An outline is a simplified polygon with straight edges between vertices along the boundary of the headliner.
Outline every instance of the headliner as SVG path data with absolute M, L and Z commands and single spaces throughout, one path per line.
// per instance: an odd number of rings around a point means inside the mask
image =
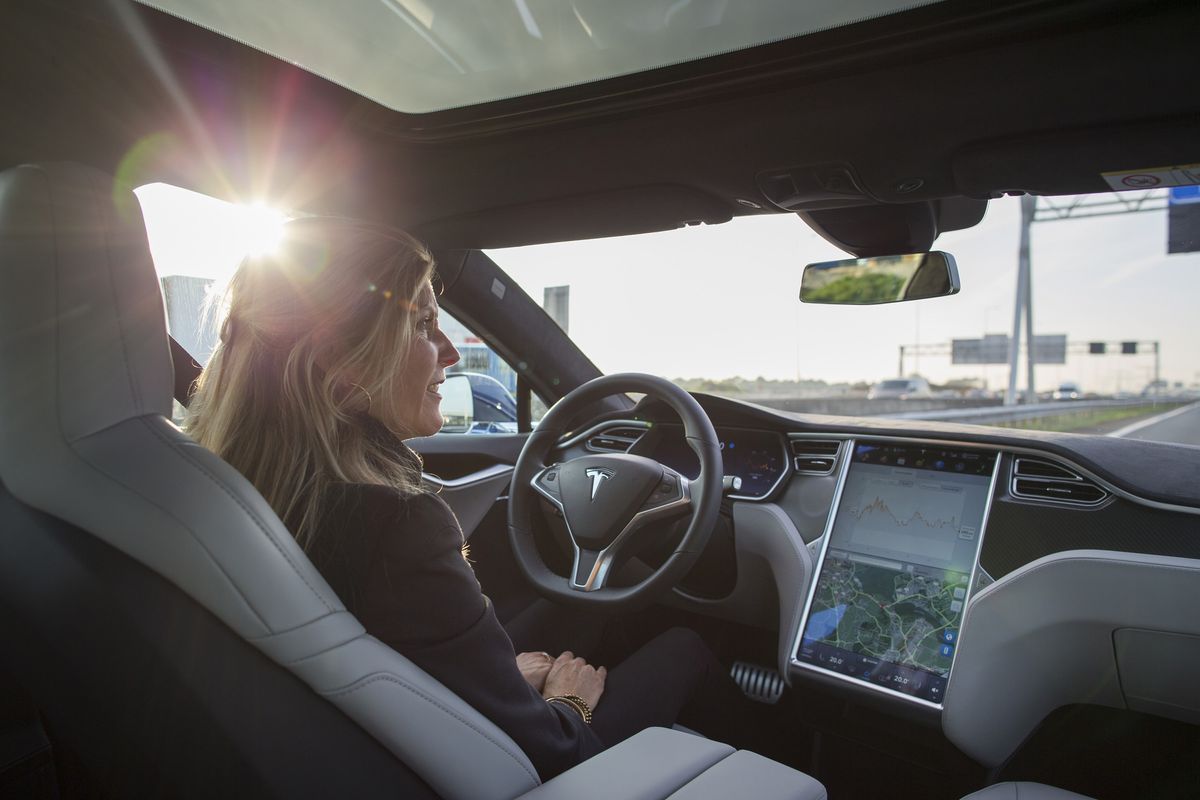
M 988 198 L 1010 190 L 1064 195 L 1108 190 L 1100 172 L 1200 162 L 1200 98 L 1186 88 L 1194 66 L 1192 35 L 1200 22 L 1200 4 L 1127 0 L 970 3 L 954 0 L 887 18 L 651 72 L 452 111 L 413 115 L 392 111 L 302 70 L 198 27 L 133 3 L 16 0 L 0 38 L 0 89 L 10 111 L 0 134 L 0 158 L 5 166 L 31 160 L 78 159 L 136 184 L 160 179 L 230 200 L 267 199 L 284 207 L 378 220 L 410 228 L 438 247 L 495 247 L 648 231 L 780 210 L 763 196 L 767 178 L 786 173 L 804 186 L 790 209 L 809 212 L 846 205 L 916 203 L 960 196 Z

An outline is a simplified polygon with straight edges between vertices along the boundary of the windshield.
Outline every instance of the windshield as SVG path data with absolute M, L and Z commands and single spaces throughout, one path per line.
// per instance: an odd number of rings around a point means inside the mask
M 1142 424 L 1200 399 L 1200 324 L 1194 302 L 1200 295 L 1200 253 L 1167 254 L 1166 194 L 1138 194 L 1140 211 L 1087 219 L 1057 212 L 1090 198 L 1039 198 L 1039 218 L 1031 227 L 1031 277 L 1035 360 L 1033 393 L 1027 391 L 1024 346 L 1017 371 L 1016 391 L 1007 407 L 1009 338 L 1013 333 L 1021 215 L 1015 197 L 992 201 L 983 222 L 971 229 L 943 234 L 934 246 L 955 256 L 963 289 L 954 296 L 877 306 L 809 305 L 797 301 L 804 265 L 847 257 L 792 215 L 766 215 L 654 234 L 496 250 L 488 254 L 536 300 L 541 301 L 604 373 L 635 371 L 662 375 L 689 389 L 797 412 L 940 419 L 1062 431 L 1115 434 L 1200 446 L 1196 424 Z

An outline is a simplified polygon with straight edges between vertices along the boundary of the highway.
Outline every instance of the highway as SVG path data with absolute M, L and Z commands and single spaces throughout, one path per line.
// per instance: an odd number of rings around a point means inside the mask
M 1135 423 L 1112 432 L 1109 436 L 1200 446 L 1200 401 Z

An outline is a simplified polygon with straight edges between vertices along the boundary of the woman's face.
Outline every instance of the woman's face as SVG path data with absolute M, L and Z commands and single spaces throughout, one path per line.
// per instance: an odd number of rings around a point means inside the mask
M 445 378 L 445 368 L 459 361 L 459 353 L 438 326 L 438 307 L 431 287 L 427 282 L 419 297 L 411 319 L 414 329 L 405 367 L 396 377 L 388 396 L 371 408 L 371 414 L 390 429 L 405 437 L 428 436 L 437 433 L 442 426 L 443 419 L 440 408 L 441 396 L 438 391 Z

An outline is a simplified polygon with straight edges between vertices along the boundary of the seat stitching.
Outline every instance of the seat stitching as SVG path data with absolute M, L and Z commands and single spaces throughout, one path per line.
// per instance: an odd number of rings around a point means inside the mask
M 102 205 L 95 201 L 99 192 L 95 185 L 97 175 L 91 174 L 89 181 L 92 185 L 90 194 L 91 204 L 94 210 L 98 210 L 103 224 L 101 226 L 104 243 L 104 253 L 106 273 L 116 315 L 115 320 L 119 339 L 124 370 L 134 404 L 135 411 L 140 415 L 143 411 L 143 407 L 140 392 L 130 366 L 126 341 L 125 326 L 122 319 L 120 298 L 115 284 L 113 267 L 111 257 L 111 229 Z
M 334 609 L 327 614 L 315 618 L 298 624 L 288 628 L 271 631 L 261 636 L 255 637 L 248 637 L 246 641 L 253 642 L 257 642 L 269 640 L 295 632 L 319 623 L 333 616 L 345 614 L 350 615 L 350 611 Z
M 53 249 L 53 290 L 55 323 L 53 327 L 54 397 L 55 406 L 54 410 L 60 434 L 66 439 L 63 420 L 61 352 L 61 327 L 57 321 L 62 319 L 61 300 L 60 259 L 58 233 L 59 224 L 55 199 L 54 184 L 44 167 L 38 166 L 30 168 L 39 173 L 45 184 L 45 191 L 49 200 L 48 209 L 52 230 L 54 234 L 51 238 Z
M 297 565 L 276 540 L 255 511 L 246 504 L 221 481 L 182 447 L 168 439 L 148 423 L 145 416 L 138 418 L 147 429 L 188 464 L 206 477 L 221 491 L 236 503 L 252 520 L 293 570 L 296 575 L 309 589 L 326 608 L 330 612 L 342 610 L 331 605 L 303 574 Z
M 370 637 L 366 632 L 360 632 L 353 637 L 330 645 L 319 651 L 311 652 L 293 659 L 284 664 L 288 667 L 297 667 L 305 662 L 318 658 L 328 653 L 345 647 L 365 637 Z
M 393 675 L 385 674 L 379 674 L 362 679 L 350 687 L 330 692 L 321 692 L 327 697 L 333 698 L 337 697 L 348 696 L 377 681 L 387 681 L 397 685 L 429 703 L 469 728 L 495 746 L 502 752 L 507 755 L 535 781 L 535 785 L 540 785 L 540 778 L 514 754 L 506 747 L 487 733 L 439 701 Z
M 98 473 L 103 477 L 132 492 L 150 505 L 157 509 L 176 522 L 191 535 L 196 544 L 200 547 L 237 595 L 244 602 L 251 613 L 263 628 L 269 630 L 270 626 L 260 615 L 205 544 L 201 538 L 197 536 L 190 526 L 174 514 L 166 507 L 159 504 L 142 492 L 95 465 L 76 448 L 77 441 L 67 441 L 68 445 L 84 465 Z
M 335 650 L 345 647 L 362 638 L 369 636 L 358 620 L 348 611 L 336 611 L 312 621 L 280 632 L 246 640 L 263 650 L 268 649 L 274 650 L 285 649 L 287 645 L 281 647 L 277 645 L 279 637 L 284 637 L 337 615 L 344 615 L 352 618 L 358 626 L 358 630 L 354 635 L 344 639 L 340 638 L 336 641 L 320 650 L 302 655 L 285 662 L 276 659 L 281 665 L 291 668 Z

